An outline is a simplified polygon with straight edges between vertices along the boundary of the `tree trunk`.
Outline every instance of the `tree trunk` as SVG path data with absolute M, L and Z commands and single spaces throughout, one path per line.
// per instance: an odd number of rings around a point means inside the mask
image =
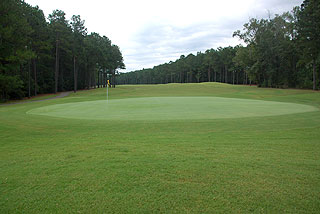
M 225 67 L 225 83 L 228 83 L 228 75 L 227 70 L 228 70 L 226 65 Z
M 74 93 L 78 92 L 77 91 L 77 78 L 76 63 L 76 57 L 74 56 L 73 60 L 74 58 L 73 62 L 74 61 L 73 65 L 74 73 Z
M 31 67 L 30 59 L 28 62 L 28 98 L 32 97 L 31 96 L 31 70 L 30 65 Z
M 112 73 L 112 80 L 113 88 L 117 87 L 116 86 L 116 84 L 115 79 L 116 81 L 115 76 L 115 70 L 113 70 Z
M 246 76 L 246 86 L 248 83 L 248 74 L 246 73 L 245 72 Z
M 37 78 L 36 63 L 36 59 L 33 59 L 33 65 L 34 79 L 34 95 L 37 96 Z
M 95 90 L 97 86 L 96 75 L 96 67 L 94 67 L 93 70 L 93 80 L 94 88 Z
M 243 74 L 242 77 L 243 75 L 243 80 L 242 84 L 245 85 L 245 72 L 243 70 Z
M 104 79 L 103 71 L 101 71 L 100 74 L 100 84 L 102 89 L 104 86 L 104 81 L 103 83 Z
M 319 81 L 318 89 L 320 89 L 320 68 L 318 71 L 318 83 Z
M 235 71 L 231 72 L 233 73 L 233 86 L 235 82 Z
M 105 82 L 106 83 L 105 75 L 105 71 L 103 71 L 102 76 L 102 84 L 104 89 L 106 86 Z
M 314 57 L 313 62 L 313 90 L 316 90 L 316 62 Z
M 90 89 L 91 87 L 91 74 L 90 69 L 88 63 L 85 63 L 85 68 L 86 70 L 85 75 L 86 85 L 87 89 Z
M 208 72 L 208 82 L 211 82 L 211 72 L 210 67 L 209 65 Z
M 59 44 L 59 40 L 56 40 L 56 56 L 55 71 L 55 86 L 54 93 L 57 93 L 58 89 L 58 85 L 59 69 L 59 57 L 58 52 Z
M 98 88 L 100 88 L 100 71 L 98 71 Z
M 64 91 L 65 87 L 64 89 L 64 68 L 62 66 L 58 66 L 61 68 L 59 69 L 60 71 L 58 85 L 58 91 Z
M 90 72 L 89 72 L 88 76 L 89 74 L 89 78 L 87 79 L 89 79 L 88 84 L 88 89 L 91 89 L 92 85 L 92 76 Z
M 239 83 L 239 72 L 237 72 L 236 81 L 237 86 Z
M 200 83 L 201 76 L 197 74 L 196 73 L 197 83 Z

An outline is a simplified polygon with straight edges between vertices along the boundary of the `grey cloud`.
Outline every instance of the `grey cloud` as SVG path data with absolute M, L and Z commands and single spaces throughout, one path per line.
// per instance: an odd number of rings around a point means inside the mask
M 256 0 L 250 14 L 247 14 L 251 17 L 258 18 L 267 18 L 269 14 L 270 15 L 280 14 L 287 11 L 291 11 L 292 10 L 294 6 L 299 6 L 302 4 L 303 0 L 270 0 L 266 1 L 262 0 Z
M 204 22 L 182 27 L 175 26 L 169 23 L 159 22 L 154 22 L 147 25 L 135 33 L 133 40 L 136 45 L 135 45 L 131 53 L 127 57 L 129 60 L 125 62 L 129 71 L 132 65 L 134 65 L 140 68 L 135 67 L 134 70 L 150 67 L 163 63 L 176 60 L 182 54 L 186 55 L 190 53 L 195 53 L 199 51 L 204 51 L 211 48 L 216 48 L 220 46 L 225 46 L 232 45 L 225 42 L 226 40 L 231 41 L 233 32 L 239 29 L 242 29 L 244 24 L 250 19 L 250 14 L 245 15 L 242 17 L 232 17 L 232 13 L 229 17 L 225 18 L 216 22 Z M 297 1 L 285 0 L 281 1 L 277 0 L 271 0 L 267 1 L 255 1 L 259 4 L 254 12 L 256 18 L 267 18 L 269 10 L 271 14 L 288 11 L 292 9 L 292 5 L 300 5 L 302 1 Z
M 143 30 L 136 34 L 135 38 L 134 38 L 137 45 L 135 51 L 127 56 L 130 57 L 132 62 L 141 62 L 141 64 L 151 65 L 155 65 L 177 59 L 182 54 L 196 53 L 198 51 L 204 51 L 210 48 L 216 48 L 223 38 L 231 38 L 236 26 L 231 25 L 227 23 L 219 25 L 208 23 L 202 23 L 184 27 L 177 27 L 172 25 L 157 24 L 146 26 Z
M 292 8 L 292 5 L 295 5 L 300 6 L 302 4 L 303 0 L 270 0 L 266 1 L 261 1 L 264 8 L 270 8 L 274 10 L 284 11 L 293 9 Z

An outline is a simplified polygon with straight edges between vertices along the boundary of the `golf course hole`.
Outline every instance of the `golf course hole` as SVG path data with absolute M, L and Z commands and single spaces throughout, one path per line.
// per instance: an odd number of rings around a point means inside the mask
M 148 97 L 144 98 L 134 98 L 110 100 L 109 101 L 103 100 L 79 102 L 51 105 L 30 110 L 27 114 L 50 116 L 57 117 L 75 119 L 104 120 L 177 120 L 200 119 L 210 119 L 235 118 L 269 116 L 309 112 L 319 110 L 315 107 L 306 105 L 290 103 L 267 101 L 244 99 L 213 97 Z

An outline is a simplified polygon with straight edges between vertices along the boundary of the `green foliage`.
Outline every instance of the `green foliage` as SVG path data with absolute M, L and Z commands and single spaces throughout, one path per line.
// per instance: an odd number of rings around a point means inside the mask
M 119 79 L 119 84 L 156 84 L 179 83 L 195 83 L 211 81 L 239 84 L 244 82 L 244 71 L 235 67 L 233 59 L 239 46 L 233 47 L 228 47 L 208 50 L 204 53 L 198 52 L 197 55 L 189 54 L 186 58 L 183 54 L 175 62 L 171 62 L 155 66 L 151 69 L 146 69 L 120 74 Z
M 304 0 L 301 6 L 300 10 L 297 10 L 298 15 L 297 31 L 298 29 L 299 46 L 302 51 L 301 55 L 302 55 L 301 61 L 305 62 L 307 64 L 312 62 L 313 68 L 312 66 L 313 78 L 313 90 L 317 89 L 320 85 L 317 85 L 317 79 L 316 71 L 320 64 L 320 40 L 319 36 L 320 32 L 320 4 L 319 0 Z
M 23 87 L 23 81 L 17 76 L 9 76 L 1 74 L 0 75 L 0 102 L 1 100 L 16 99 L 20 99 L 24 96 Z
M 25 16 L 24 9 L 25 8 L 24 3 L 18 0 L 3 0 L 0 4 L 0 33 L 1 37 L 0 48 L 0 73 L 9 73 L 15 70 L 19 69 L 19 65 L 32 57 L 32 52 L 28 46 L 30 46 L 30 36 L 32 32 L 32 28 L 28 25 L 27 20 Z
M 256 84 L 260 87 L 293 88 L 318 88 L 315 84 L 320 73 L 317 76 L 316 71 L 319 66 L 320 58 L 319 50 L 320 18 L 320 3 L 316 0 L 306 0 L 301 7 L 296 7 L 290 12 L 286 12 L 281 15 L 276 15 L 272 18 L 266 19 L 250 19 L 249 22 L 244 24 L 243 30 L 236 31 L 233 35 L 241 39 L 246 45 L 245 47 L 241 46 L 229 47 L 220 47 L 216 49 L 210 49 L 196 55 L 190 54 L 186 57 L 182 56 L 174 62 L 162 64 L 150 69 L 145 69 L 119 75 L 121 84 L 185 83 L 202 82 L 211 82 L 211 81 L 236 84 Z M 310 74 L 313 81 L 313 86 L 309 84 Z
M 49 16 L 47 22 L 42 11 L 39 7 L 34 7 L 21 0 L 5 0 L 0 2 L 0 32 L 1 36 L 0 47 L 0 74 L 5 76 L 17 78 L 21 80 L 23 84 L 22 93 L 18 90 L 16 96 L 9 96 L 16 98 L 39 93 L 49 93 L 73 89 L 75 84 L 79 81 L 78 88 L 80 89 L 96 87 L 96 67 L 108 69 L 114 72 L 114 70 L 124 68 L 122 56 L 118 46 L 112 44 L 110 40 L 105 36 L 101 37 L 97 34 L 98 40 L 103 41 L 100 45 L 104 48 L 97 48 L 96 44 L 85 41 L 88 36 L 84 20 L 81 20 L 80 15 L 73 15 L 70 22 L 66 19 L 65 14 L 62 10 L 54 10 Z M 74 78 L 74 63 L 76 66 L 77 78 Z M 8 88 L 1 88 L 0 91 L 8 91 Z M 1 99 L 8 99 L 7 95 Z
M 318 0 L 304 0 L 299 11 L 298 12 L 298 19 L 299 21 L 297 25 L 298 29 L 298 34 L 299 38 L 301 41 L 301 48 L 302 46 L 304 53 L 305 51 L 305 57 L 309 57 L 311 62 L 312 58 L 317 58 L 320 52 L 320 40 L 319 36 L 320 32 L 320 5 Z

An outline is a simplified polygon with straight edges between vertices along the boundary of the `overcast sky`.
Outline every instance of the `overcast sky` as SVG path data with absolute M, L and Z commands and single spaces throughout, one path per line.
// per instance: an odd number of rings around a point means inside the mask
M 26 2 L 34 6 L 38 5 L 43 10 L 46 17 L 55 9 L 63 10 L 66 14 L 66 17 L 69 21 L 72 15 L 80 15 L 84 22 L 89 32 L 98 32 L 101 36 L 105 35 L 115 44 L 119 46 L 124 58 L 124 62 L 127 69 L 122 71 L 130 71 L 145 68 L 151 68 L 156 65 L 175 60 L 183 54 L 186 55 L 213 48 L 238 45 L 241 42 L 236 38 L 232 38 L 233 32 L 239 29 L 242 29 L 244 24 L 251 18 L 267 18 L 269 15 L 280 14 L 287 11 L 291 11 L 293 7 L 301 5 L 303 0 L 191 0 L 101 0 L 91 0 L 87 1 L 71 0 L 26 0 Z

